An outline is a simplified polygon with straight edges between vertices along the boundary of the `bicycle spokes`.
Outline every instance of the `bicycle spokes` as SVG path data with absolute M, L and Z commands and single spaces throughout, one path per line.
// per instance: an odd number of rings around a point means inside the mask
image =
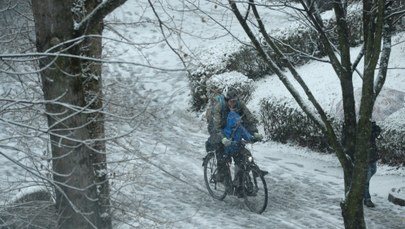
M 239 194 L 238 197 L 243 197 L 246 205 L 251 211 L 260 214 L 266 209 L 268 198 L 267 188 L 263 172 L 252 162 L 246 162 L 245 166 L 238 172 L 238 176 L 234 181 L 238 183 L 234 183 L 232 178 L 236 174 L 232 174 L 230 168 L 230 164 L 227 163 L 227 167 L 222 176 L 218 176 L 218 164 L 216 159 L 215 153 L 209 153 L 204 159 L 204 177 L 205 183 L 210 195 L 214 198 L 219 200 L 223 200 L 227 194 L 233 194 L 236 187 L 241 187 Z
M 217 161 L 214 153 L 208 155 L 205 159 L 206 160 L 204 164 L 204 178 L 206 185 L 207 188 L 211 196 L 216 199 L 221 200 L 225 198 L 227 194 L 226 192 L 226 188 L 223 182 L 219 182 L 217 178 L 217 172 L 218 170 L 217 165 Z
M 256 169 L 252 169 L 244 172 L 243 181 L 244 192 L 245 202 L 248 208 L 252 211 L 260 214 L 264 211 L 267 206 L 268 196 L 266 183 L 263 176 L 261 175 L 260 170 Z

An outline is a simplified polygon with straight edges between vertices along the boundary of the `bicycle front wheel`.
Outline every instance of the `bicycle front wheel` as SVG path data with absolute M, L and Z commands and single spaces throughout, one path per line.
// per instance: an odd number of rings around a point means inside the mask
M 268 192 L 266 182 L 263 175 L 261 171 L 258 167 L 253 167 L 243 173 L 243 180 L 242 178 L 244 201 L 248 208 L 253 212 L 260 214 L 266 209 L 268 200 Z
M 205 158 L 204 165 L 204 178 L 206 186 L 209 192 L 212 197 L 219 200 L 223 200 L 226 197 L 227 193 L 226 184 L 225 186 L 225 181 L 222 181 L 218 180 L 217 175 L 218 171 L 217 160 L 215 154 L 216 153 L 211 153 Z

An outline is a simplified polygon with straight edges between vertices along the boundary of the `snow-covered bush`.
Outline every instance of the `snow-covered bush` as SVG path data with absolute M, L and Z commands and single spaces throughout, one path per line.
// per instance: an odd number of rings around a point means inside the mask
M 278 101 L 275 99 L 270 98 L 261 100 L 260 107 L 261 120 L 267 138 L 276 141 L 284 143 L 291 143 L 310 148 L 310 149 L 322 152 L 332 152 L 326 138 L 319 128 L 300 110 L 291 107 L 285 102 Z M 398 121 L 395 121 L 396 125 L 389 125 L 389 120 L 380 125 L 382 132 L 381 134 L 382 138 L 377 140 L 378 153 L 382 163 L 392 165 L 405 166 L 405 125 L 398 126 Z M 336 134 L 340 137 L 342 122 L 337 119 L 332 119 L 332 124 L 336 130 Z M 403 117 L 405 109 L 404 109 L 394 116 Z M 395 120 L 399 119 L 394 117 Z
M 259 55 L 256 50 L 249 46 L 241 46 L 241 48 L 236 52 L 229 56 L 226 67 L 230 71 L 237 71 L 247 76 L 251 79 L 257 79 L 261 78 L 266 75 L 271 74 L 272 72 L 269 67 L 262 58 L 258 57 Z
M 208 102 L 206 81 L 213 75 L 232 71 L 236 71 L 241 73 L 252 79 L 258 79 L 264 76 L 272 73 L 268 65 L 259 56 L 253 46 L 248 46 L 233 42 L 218 45 L 199 51 L 193 55 L 188 56 L 186 62 L 187 69 L 189 70 L 189 77 L 192 94 L 192 108 L 195 110 L 201 110 Z M 296 65 L 301 65 L 306 63 L 313 57 L 321 57 L 326 55 L 325 51 L 319 41 L 319 35 L 317 31 L 301 23 L 296 23 L 287 28 L 270 31 L 270 35 L 276 39 L 281 49 L 289 60 Z M 350 41 L 352 46 L 358 45 L 361 40 L 362 31 L 361 22 L 361 11 L 354 9 L 350 11 L 349 21 L 350 31 Z M 324 19 L 325 30 L 330 37 L 332 42 L 337 45 L 337 35 L 334 17 Z M 270 47 L 265 42 L 263 38 L 261 41 L 267 49 L 268 54 L 273 57 L 276 64 L 282 69 L 284 60 L 275 57 Z
M 301 65 L 306 63 L 314 57 L 322 57 L 326 55 L 326 51 L 320 41 L 320 36 L 317 31 L 305 24 L 297 22 L 290 25 L 289 27 L 281 29 L 277 29 L 270 32 L 270 35 L 277 40 L 280 48 L 288 59 L 289 60 L 296 65 Z M 352 47 L 359 45 L 362 38 L 362 13 L 354 7 L 352 7 L 348 15 L 349 35 L 349 42 Z M 338 45 L 338 36 L 335 18 L 333 17 L 327 18 L 326 15 L 323 20 L 324 26 L 324 30 L 332 43 L 337 47 Z
M 270 98 L 268 99 L 263 99 L 260 103 L 260 110 L 261 118 L 266 136 L 269 139 L 283 143 L 291 143 L 310 148 L 310 149 L 322 152 L 331 152 L 331 147 L 328 145 L 326 136 L 322 132 L 315 124 L 312 120 L 307 117 L 302 111 L 291 107 L 285 102 L 279 101 L 276 99 Z M 333 124 L 337 127 L 341 126 L 337 121 Z
M 405 131 L 403 130 L 401 131 L 393 129 L 384 129 L 384 125 L 382 128 L 382 135 L 381 133 L 382 138 L 378 140 L 377 145 L 379 149 L 379 156 L 382 162 L 386 164 L 393 165 L 398 165 L 405 166 Z
M 187 56 L 185 63 L 187 68 L 189 72 L 188 76 L 190 83 L 191 92 L 192 98 L 191 104 L 193 109 L 197 111 L 203 109 L 206 105 L 208 101 L 206 81 L 216 74 L 220 74 L 228 71 L 227 67 L 227 63 L 229 59 L 229 55 L 231 55 L 239 50 L 241 45 L 233 42 L 228 43 L 223 43 L 219 45 L 212 46 L 205 49 L 199 50 L 192 56 Z
M 228 72 L 212 76 L 206 83 L 207 85 L 207 95 L 209 99 L 210 99 L 219 94 L 223 93 L 225 89 L 229 88 L 233 88 L 237 89 L 240 93 L 240 97 L 242 101 L 247 102 L 249 99 L 254 89 L 253 80 L 238 72 L 232 71 L 234 72 Z
M 28 228 L 56 228 L 58 216 L 51 192 L 47 188 L 38 186 L 31 186 L 33 187 L 24 188 L 11 200 L 0 209 L 0 222 L 1 228 L 26 228 L 29 224 Z
M 405 119 L 402 117 L 405 117 L 405 108 L 402 108 L 385 119 L 380 125 L 382 129 L 381 138 L 377 141 L 379 148 L 381 161 L 384 163 L 394 165 L 400 165 L 405 166 Z

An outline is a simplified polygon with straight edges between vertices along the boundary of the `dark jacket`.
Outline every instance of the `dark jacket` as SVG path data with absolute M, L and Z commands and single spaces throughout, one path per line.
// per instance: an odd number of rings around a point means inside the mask
M 222 110 L 222 105 L 218 103 L 214 108 L 213 117 L 213 134 L 216 142 L 222 141 L 220 140 L 225 137 L 224 133 L 223 132 L 223 128 L 225 128 L 228 115 L 230 111 L 230 109 L 228 106 L 226 100 L 224 106 L 224 110 Z M 239 101 L 239 105 L 237 106 L 236 107 L 234 111 L 238 113 L 241 116 L 243 125 L 249 133 L 253 134 L 258 132 L 257 125 L 258 121 L 257 120 L 252 113 L 251 113 L 243 102 Z
M 372 122 L 372 127 L 371 131 L 370 144 L 369 157 L 369 161 L 370 163 L 375 162 L 378 160 L 378 155 L 377 151 L 378 151 L 376 143 L 376 139 L 380 136 L 381 130 L 381 128 L 374 122 Z

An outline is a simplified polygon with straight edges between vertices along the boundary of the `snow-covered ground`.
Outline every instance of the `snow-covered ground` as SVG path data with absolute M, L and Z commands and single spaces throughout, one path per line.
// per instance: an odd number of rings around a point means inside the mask
M 163 132 L 157 138 L 146 129 L 137 133 L 136 141 L 140 141 L 141 148 L 139 154 L 148 159 L 136 162 L 143 165 L 141 175 L 136 175 L 140 172 L 136 168 L 132 174 L 134 178 L 133 193 L 141 202 L 139 207 L 145 215 L 138 223 L 138 227 L 175 228 L 344 228 L 339 205 L 344 196 L 342 171 L 336 158 L 332 155 L 324 155 L 301 148 L 272 142 L 254 144 L 251 149 L 259 165 L 270 172 L 266 178 L 269 188 L 269 206 L 262 216 L 249 212 L 242 201 L 232 196 L 222 201 L 217 201 L 210 197 L 204 185 L 202 166 L 202 159 L 205 155 L 204 144 L 207 137 L 206 125 L 202 115 L 188 111 L 190 97 L 186 75 L 181 72 L 166 73 L 140 67 L 134 68 L 130 74 L 117 66 L 109 71 L 118 71 L 121 77 L 132 77 L 139 74 L 138 82 L 144 85 L 147 93 L 154 97 L 163 112 L 158 117 L 164 117 L 160 127 Z M 365 209 L 366 220 L 369 228 L 403 228 L 405 224 L 405 208 L 394 205 L 386 200 L 391 188 L 405 186 L 405 173 L 403 168 L 395 168 L 379 165 L 378 170 L 371 183 L 371 195 L 377 206 L 375 209 Z M 173 17 L 188 18 L 182 25 L 182 37 L 190 49 L 200 50 L 211 49 L 233 41 L 229 36 L 223 37 L 224 29 L 190 12 L 179 15 L 173 13 Z M 298 69 L 328 111 L 336 106 L 340 94 L 338 82 L 329 65 L 313 62 Z M 273 75 L 256 83 L 257 88 L 249 105 L 253 111 L 258 112 L 258 100 L 272 95 L 278 98 L 289 97 L 281 83 Z M 181 64 L 164 44 L 153 48 L 147 56 L 155 66 L 170 68 L 180 68 Z M 126 27 L 123 33 L 133 41 L 158 40 L 161 36 L 154 24 L 144 27 Z M 218 20 L 225 23 L 231 31 L 243 40 L 243 34 L 229 13 L 224 13 L 223 9 L 205 1 L 200 3 Z M 114 13 L 114 19 L 134 21 L 136 3 L 128 3 Z M 405 92 L 405 82 L 400 72 L 395 72 L 387 81 L 387 86 Z M 273 20 L 277 20 L 273 25 L 283 27 L 288 20 L 289 16 L 273 11 Z M 394 64 L 400 65 L 399 57 L 403 54 L 402 48 L 392 50 Z M 119 223 L 118 228 L 132 228 Z M 217 39 L 204 39 L 216 35 Z M 128 50 L 128 54 L 136 53 Z
M 111 162 L 125 160 L 127 163 L 115 163 L 110 165 L 114 175 L 112 182 L 113 203 L 122 210 L 115 210 L 114 228 L 223 228 L 227 229 L 250 228 L 344 228 L 339 203 L 344 198 L 342 169 L 334 155 L 319 154 L 303 148 L 273 142 L 257 143 L 250 147 L 257 163 L 263 169 L 269 171 L 266 180 L 269 190 L 269 200 L 267 210 L 260 215 L 251 212 L 244 206 L 243 201 L 233 196 L 229 196 L 223 201 L 214 200 L 208 193 L 204 185 L 202 159 L 205 155 L 204 143 L 208 136 L 203 115 L 189 111 L 189 102 L 191 98 L 186 73 L 182 71 L 165 71 L 140 65 L 117 64 L 105 66 L 104 72 L 105 86 L 123 88 L 128 107 L 146 99 L 149 103 L 147 110 L 153 118 L 155 125 L 146 124 L 138 126 L 131 138 L 116 140 L 128 149 L 137 148 L 137 150 L 126 150 L 110 145 L 109 158 Z M 137 45 L 128 45 L 105 39 L 105 54 L 109 59 L 137 62 L 141 64 L 148 64 L 143 57 L 148 58 L 150 64 L 159 68 L 176 69 L 182 68 L 182 64 L 165 43 L 161 42 L 162 36 L 153 14 L 147 6 L 147 1 L 129 1 L 108 17 L 107 22 L 125 22 L 126 24 L 110 24 L 122 37 L 108 30 L 105 36 L 139 44 L 154 41 L 159 42 L 152 45 L 144 45 L 142 50 Z M 405 169 L 379 165 L 377 172 L 371 181 L 370 192 L 376 205 L 374 209 L 365 208 L 365 216 L 368 228 L 381 229 L 385 228 L 400 229 L 405 228 L 405 208 L 390 203 L 387 198 L 391 188 L 405 187 Z M 224 29 L 211 22 L 207 16 L 191 11 L 176 11 L 167 7 L 189 50 L 202 49 L 234 41 L 231 37 L 225 36 Z M 315 95 L 328 111 L 336 106 L 340 94 L 338 81 L 328 65 L 312 62 L 297 69 L 308 82 Z M 282 99 L 290 99 L 285 89 L 274 76 L 270 76 L 256 83 L 256 91 L 248 106 L 258 114 L 258 101 L 264 97 L 273 96 Z M 230 13 L 208 1 L 197 1 L 217 20 L 223 22 L 243 40 L 243 34 Z M 403 70 L 392 71 L 386 83 L 388 87 L 405 92 L 405 81 Z M 392 66 L 402 66 L 405 45 L 399 45 L 393 49 Z M 275 21 L 272 25 L 283 27 L 290 17 L 274 11 L 268 11 L 268 17 Z M 9 173 L 10 163 L 0 156 L 2 180 L 12 177 L 14 173 Z M 131 127 L 120 126 L 122 132 Z M 141 24 L 136 23 L 141 17 L 145 23 Z M 185 45 L 181 43 L 183 50 L 187 50 Z M 132 84 L 136 89 L 128 88 Z M 172 7 L 178 7 L 182 5 L 176 4 Z

